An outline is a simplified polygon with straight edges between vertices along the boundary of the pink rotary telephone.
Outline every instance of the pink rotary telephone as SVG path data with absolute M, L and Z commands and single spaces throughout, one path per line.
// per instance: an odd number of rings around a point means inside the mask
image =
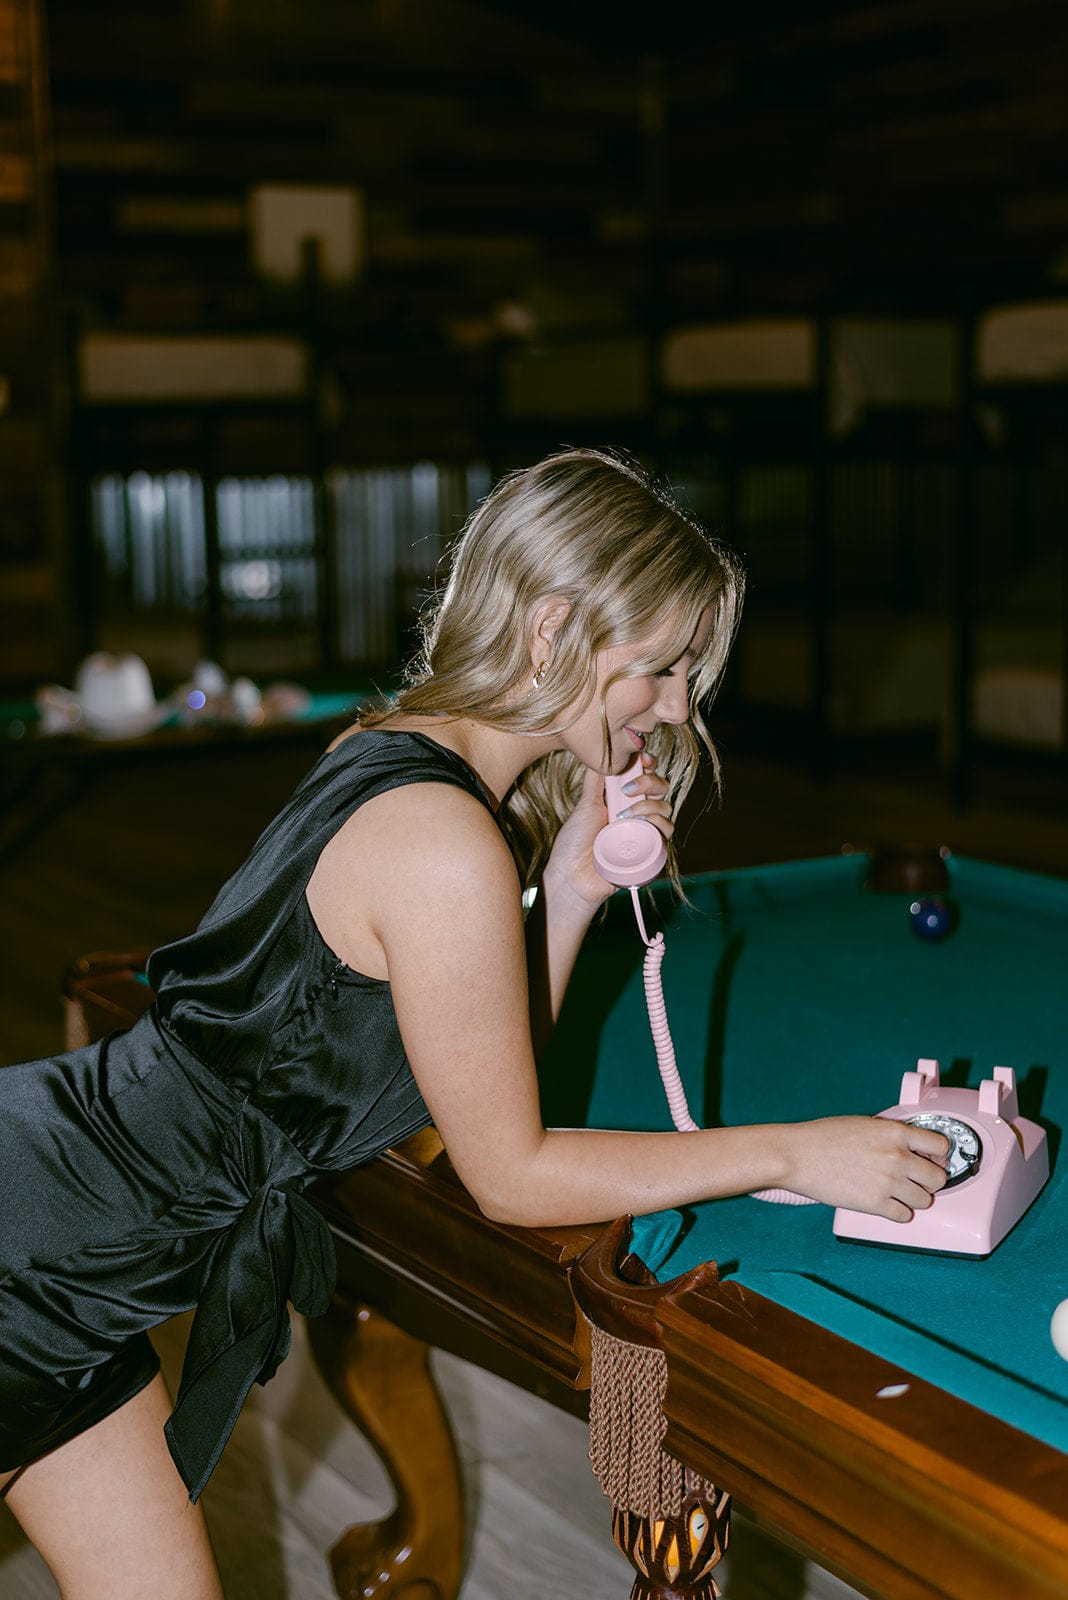
M 978 1090 L 941 1087 L 937 1060 L 921 1059 L 902 1079 L 900 1103 L 879 1114 L 937 1130 L 949 1138 L 948 1181 L 927 1210 L 915 1212 L 907 1224 L 838 1207 L 832 1224 L 837 1237 L 869 1243 L 963 1255 L 988 1256 L 1040 1193 L 1050 1174 L 1045 1130 L 1019 1114 L 1014 1072 L 999 1065 Z M 665 952 L 663 933 L 648 939 L 636 890 L 656 877 L 666 861 L 667 849 L 657 828 L 641 818 L 612 821 L 599 833 L 592 848 L 597 869 L 607 881 L 629 888 L 641 938 L 646 946 L 643 981 L 655 1051 L 674 1126 L 680 1131 L 695 1131 L 676 1064 L 659 972 Z M 605 778 L 606 802 L 611 818 L 626 805 L 622 787 L 643 772 L 640 758 L 622 776 Z M 788 1190 L 755 1191 L 753 1198 L 787 1204 L 814 1203 Z
M 988 1256 L 1040 1193 L 1049 1176 L 1047 1137 L 1042 1127 L 1019 1114 L 1014 1070 L 998 1065 L 977 1090 L 941 1086 L 938 1061 L 920 1058 L 916 1070 L 903 1074 L 899 1103 L 879 1115 L 939 1131 L 950 1140 L 946 1184 L 928 1209 L 916 1212 L 906 1224 L 840 1208 L 835 1213 L 833 1227 L 837 1237 L 869 1243 L 961 1255 Z

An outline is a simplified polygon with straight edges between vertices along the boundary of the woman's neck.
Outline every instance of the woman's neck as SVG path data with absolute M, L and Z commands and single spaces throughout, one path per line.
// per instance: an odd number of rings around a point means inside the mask
M 469 717 L 440 715 L 407 715 L 399 713 L 384 720 L 380 725 L 387 730 L 420 732 L 460 756 L 475 772 L 498 806 L 524 769 L 543 755 L 559 747 L 559 737 L 551 734 L 519 734 L 493 727 Z

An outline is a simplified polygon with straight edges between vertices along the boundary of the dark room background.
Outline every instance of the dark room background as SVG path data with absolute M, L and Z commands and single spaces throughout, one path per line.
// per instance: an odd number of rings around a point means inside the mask
M 1056 0 L 895 0 L 874 4 L 617 7 L 419 0 L 0 0 L 0 689 L 8 738 L 33 732 L 33 695 L 46 681 L 67 685 L 90 650 L 136 651 L 162 697 L 204 657 L 234 674 L 346 685 L 395 672 L 444 545 L 497 475 L 563 443 L 625 448 L 653 466 L 748 562 L 751 598 L 720 714 L 819 769 L 851 746 L 923 763 L 964 799 L 981 758 L 1024 762 L 1040 787 L 1064 761 L 1068 656 L 1068 14 Z

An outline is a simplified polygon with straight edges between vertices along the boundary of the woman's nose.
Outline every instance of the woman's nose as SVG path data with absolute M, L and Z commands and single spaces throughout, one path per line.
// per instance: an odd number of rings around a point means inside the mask
M 689 718 L 689 708 L 688 685 L 685 676 L 673 676 L 662 681 L 662 687 L 656 706 L 658 719 L 673 724 L 684 724 Z

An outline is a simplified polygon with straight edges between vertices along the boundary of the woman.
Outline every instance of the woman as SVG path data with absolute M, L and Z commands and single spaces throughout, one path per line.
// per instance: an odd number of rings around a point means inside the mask
M 333 743 L 190 937 L 155 953 L 148 969 L 158 1006 L 132 1030 L 85 1051 L 0 1072 L 0 1152 L 10 1197 L 0 1225 L 0 1477 L 9 1505 L 53 1568 L 66 1600 L 150 1594 L 157 1600 L 214 1600 L 221 1592 L 197 1502 L 252 1381 L 269 1378 L 288 1346 L 287 1299 L 311 1314 L 327 1304 L 333 1256 L 324 1224 L 300 1193 L 313 1176 L 363 1161 L 433 1117 L 459 1175 L 488 1216 L 524 1226 L 588 1221 L 774 1186 L 904 1221 L 944 1184 L 942 1136 L 891 1121 L 847 1116 L 808 1124 L 664 1134 L 545 1130 L 540 1119 L 534 1056 L 551 1029 L 586 928 L 612 889 L 594 869 L 590 846 L 606 819 L 602 777 L 643 759 L 629 809 L 669 837 L 701 744 L 715 757 L 698 709 L 719 681 L 737 618 L 743 581 L 734 562 L 633 465 L 596 452 L 573 449 L 505 479 L 469 521 L 408 688 Z M 198 1307 L 173 1413 L 145 1330 L 192 1304 Z M 535 882 L 539 893 L 524 922 L 521 889 Z

